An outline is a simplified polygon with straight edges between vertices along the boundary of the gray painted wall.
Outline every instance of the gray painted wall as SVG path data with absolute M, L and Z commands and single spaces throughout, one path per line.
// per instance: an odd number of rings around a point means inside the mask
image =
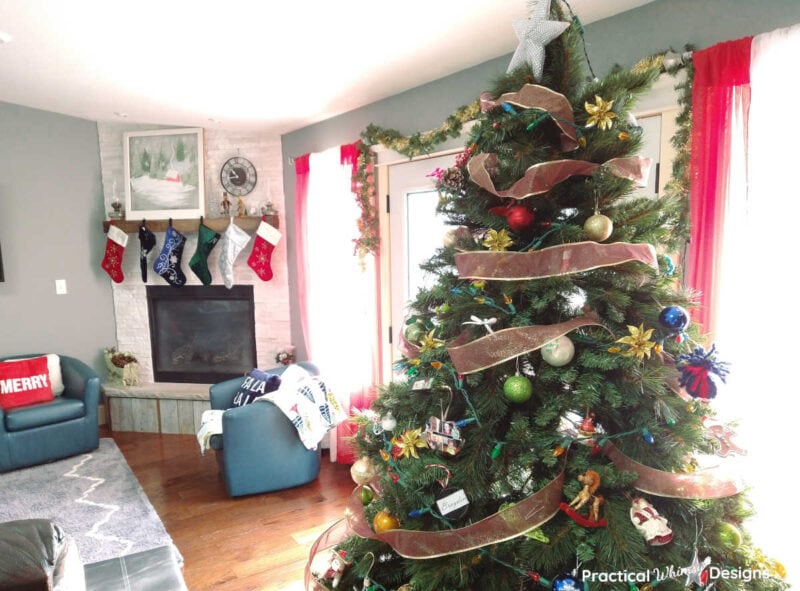
M 658 0 L 623 14 L 587 25 L 585 34 L 592 67 L 599 76 L 616 63 L 629 67 L 641 58 L 671 48 L 681 51 L 687 43 L 701 49 L 720 42 L 763 33 L 800 22 L 800 2 L 796 0 L 761 0 L 757 2 L 750 0 Z
M 699 49 L 724 41 L 766 32 L 800 22 L 800 0 L 657 0 L 641 7 L 585 26 L 585 35 L 592 67 L 597 75 L 603 75 L 615 62 L 628 67 L 641 58 L 671 48 L 682 51 L 687 43 Z M 295 268 L 294 228 L 294 169 L 289 160 L 294 156 L 321 151 L 336 145 L 355 141 L 366 126 L 370 123 L 408 133 L 427 130 L 438 126 L 458 107 L 476 99 L 483 90 L 490 88 L 494 79 L 504 73 L 510 59 L 510 55 L 483 64 L 283 136 L 284 180 L 289 268 Z M 293 318 L 292 339 L 298 346 L 298 355 L 302 358 L 304 354 L 299 320 Z M 290 275 L 290 295 L 293 302 L 297 296 L 296 277 Z
M 0 284 L 0 355 L 39 352 L 56 352 L 80 358 L 99 371 L 103 368 L 101 349 L 115 343 L 110 280 L 100 267 L 106 243 L 101 223 L 104 218 L 97 127 L 94 122 L 0 102 L 0 238 L 6 282 Z M 68 295 L 56 295 L 54 279 L 67 279 Z

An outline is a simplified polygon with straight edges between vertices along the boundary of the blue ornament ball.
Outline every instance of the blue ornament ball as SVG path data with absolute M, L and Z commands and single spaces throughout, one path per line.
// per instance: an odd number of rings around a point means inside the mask
M 571 574 L 564 573 L 555 577 L 552 582 L 552 591 L 583 591 L 584 588 L 581 580 Z
M 659 315 L 659 322 L 661 326 L 675 333 L 683 333 L 690 324 L 690 318 L 688 312 L 683 308 L 679 306 L 668 306 L 663 309 Z

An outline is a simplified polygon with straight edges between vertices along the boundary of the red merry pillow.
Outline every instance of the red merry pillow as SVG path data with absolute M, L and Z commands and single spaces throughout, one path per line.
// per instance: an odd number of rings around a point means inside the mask
M 46 356 L 33 359 L 23 360 L 10 360 L 0 364 L 0 407 L 5 410 L 40 402 L 50 401 L 54 399 L 51 388 Z

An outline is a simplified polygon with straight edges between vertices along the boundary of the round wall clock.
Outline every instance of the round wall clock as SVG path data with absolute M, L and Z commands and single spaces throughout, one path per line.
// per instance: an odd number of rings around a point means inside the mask
M 252 191 L 256 184 L 257 178 L 255 166 L 248 160 L 239 156 L 228 159 L 221 168 L 220 178 L 222 186 L 231 196 L 242 196 L 246 195 Z

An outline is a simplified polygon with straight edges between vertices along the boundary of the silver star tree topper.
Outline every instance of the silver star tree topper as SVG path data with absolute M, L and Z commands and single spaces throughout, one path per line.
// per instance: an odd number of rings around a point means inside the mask
M 545 55 L 545 46 L 560 35 L 570 26 L 569 22 L 547 20 L 549 16 L 551 0 L 539 0 L 531 3 L 530 10 L 530 15 L 528 19 L 518 19 L 513 22 L 514 29 L 519 40 L 519 44 L 512 58 L 507 70 L 507 74 L 525 64 L 529 64 L 536 79 L 540 79 L 543 71 Z

